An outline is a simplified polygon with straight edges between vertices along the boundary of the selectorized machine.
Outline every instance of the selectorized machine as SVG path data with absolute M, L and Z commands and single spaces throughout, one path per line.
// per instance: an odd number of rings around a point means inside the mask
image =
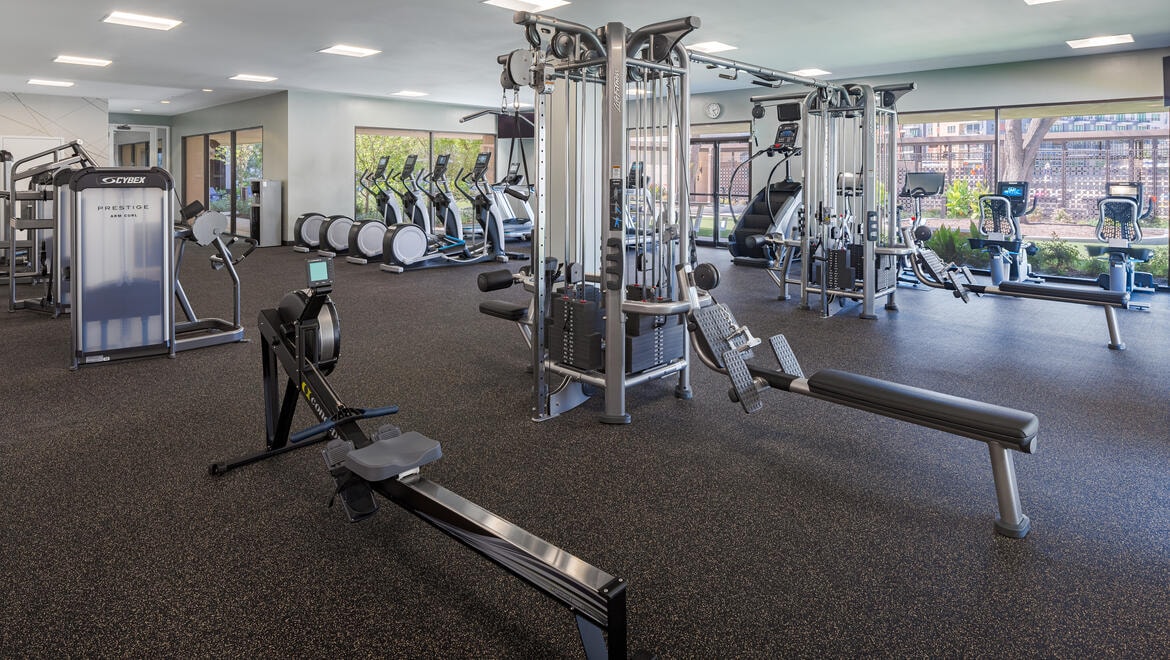
M 588 659 L 626 658 L 626 583 L 422 476 L 422 469 L 442 456 L 440 443 L 414 431 L 404 432 L 388 424 L 368 434 L 358 422 L 397 413 L 396 405 L 366 409 L 347 406 L 325 378 L 336 369 L 340 356 L 340 322 L 337 308 L 329 296 L 333 286 L 333 261 L 326 258 L 310 258 L 306 263 L 306 288 L 289 292 L 277 307 L 261 310 L 259 320 L 265 407 L 265 451 L 239 459 L 211 464 L 209 473 L 219 476 L 237 468 L 320 443 L 327 443 L 321 454 L 336 487 L 334 491 L 351 523 L 368 519 L 379 510 L 376 494 L 406 510 L 556 601 L 572 612 Z M 297 402 L 303 398 L 319 423 L 297 432 L 291 429 Z

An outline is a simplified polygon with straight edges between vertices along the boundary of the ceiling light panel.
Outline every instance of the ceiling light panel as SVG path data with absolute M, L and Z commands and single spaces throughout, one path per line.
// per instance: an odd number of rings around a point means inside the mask
M 541 12 L 556 8 L 570 4 L 570 2 L 563 0 L 483 0 L 483 4 L 494 6 L 515 11 Z
M 808 68 L 791 71 L 789 73 L 796 76 L 807 77 L 812 77 L 830 75 L 832 72 L 817 68 Z
M 104 22 L 135 27 L 158 30 L 169 30 L 181 24 L 182 21 L 174 19 L 118 11 L 114 11 L 103 19 Z
M 391 95 L 394 96 L 413 98 L 424 97 L 429 95 L 428 93 L 410 90 L 400 90 L 402 91 L 395 92 Z
M 271 82 L 278 79 L 275 77 L 271 76 L 248 74 L 238 74 L 229 78 L 233 80 L 251 82 Z
M 718 53 L 737 49 L 737 47 L 717 41 L 707 41 L 690 45 L 688 49 L 695 51 L 708 54 Z
M 45 79 L 34 79 L 36 78 L 27 80 L 27 84 L 43 86 L 62 87 L 72 87 L 75 83 L 70 81 L 66 81 Z
M 1133 43 L 1134 40 L 1131 34 L 1125 34 L 1121 35 L 1114 35 L 1094 37 L 1076 40 L 1070 40 L 1066 42 L 1070 47 L 1075 49 L 1096 47 L 1121 44 L 1129 43 Z
M 1061 0 L 1024 0 L 1025 3 L 1029 5 L 1045 4 L 1059 1 Z
M 320 53 L 340 55 L 359 58 L 371 56 L 383 52 L 379 50 L 340 44 L 328 48 L 317 51 Z
M 113 61 L 105 59 L 84 57 L 69 55 L 58 55 L 53 61 L 56 63 L 60 63 L 82 65 L 88 66 L 103 67 L 110 65 Z

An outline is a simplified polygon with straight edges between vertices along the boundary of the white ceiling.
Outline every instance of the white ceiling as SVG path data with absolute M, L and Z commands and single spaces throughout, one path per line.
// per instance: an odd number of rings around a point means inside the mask
M 0 41 L 0 90 L 109 98 L 111 111 L 170 115 L 286 89 L 386 97 L 402 88 L 428 92 L 425 101 L 491 106 L 500 102 L 498 55 L 526 45 L 522 30 L 512 22 L 511 12 L 469 0 L 335 0 L 331 2 L 304 0 L 5 0 L 3 14 L 6 35 Z M 717 39 L 740 48 L 720 55 L 782 70 L 819 67 L 841 78 L 1170 46 L 1170 4 L 1165 0 L 1072 0 L 1029 6 L 1022 0 L 810 0 L 800 3 L 759 0 L 642 2 L 627 0 L 578 0 L 549 14 L 595 27 L 618 20 L 633 27 L 693 13 L 704 25 L 686 39 L 687 44 Z M 181 19 L 184 23 L 168 33 L 101 23 L 101 19 L 114 9 Z M 1132 32 L 1134 44 L 1076 51 L 1065 46 L 1065 39 Z M 731 83 L 699 67 L 692 83 L 696 93 L 749 86 L 745 76 Z M 319 54 L 315 51 L 338 43 L 381 49 L 381 54 L 362 59 Z M 58 53 L 112 59 L 106 69 L 52 63 Z M 62 89 L 26 85 L 30 76 L 72 80 L 76 86 Z M 273 84 L 245 83 L 226 79 L 239 72 L 278 76 Z

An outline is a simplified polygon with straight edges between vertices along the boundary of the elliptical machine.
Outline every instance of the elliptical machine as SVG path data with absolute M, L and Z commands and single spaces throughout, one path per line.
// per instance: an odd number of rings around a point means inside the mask
M 326 216 L 317 212 L 308 212 L 299 216 L 294 223 L 294 251 L 305 253 L 316 251 L 320 243 L 321 226 L 326 220 Z
M 379 259 L 382 254 L 383 237 L 388 226 L 401 221 L 401 212 L 394 195 L 389 194 L 380 184 L 385 178 L 389 157 L 381 156 L 373 170 L 363 172 L 359 180 L 359 185 L 370 194 L 374 196 L 381 218 L 369 218 L 352 221 L 347 237 L 348 249 L 347 262 L 363 265 Z
M 1106 184 L 1106 196 L 1098 201 L 1098 221 L 1095 236 L 1106 245 L 1087 247 L 1090 256 L 1107 258 L 1109 265 L 1109 273 L 1100 275 L 1097 282 L 1101 288 L 1112 291 L 1153 293 L 1155 286 L 1152 273 L 1135 271 L 1135 264 L 1148 262 L 1155 255 L 1152 249 L 1133 246 L 1143 239 L 1141 221 L 1151 217 L 1155 199 L 1151 196 L 1142 211 L 1143 184 L 1139 182 L 1111 182 Z
M 993 285 L 997 286 L 1004 281 L 1043 283 L 1042 279 L 1033 274 L 1028 263 L 1028 256 L 1036 254 L 1037 248 L 1033 243 L 1023 241 L 1020 228 L 1020 220 L 1035 210 L 1038 197 L 1034 195 L 1028 208 L 1028 181 L 1011 182 L 997 182 L 996 195 L 981 195 L 979 199 L 980 219 L 979 229 L 984 237 L 968 239 L 970 247 L 987 251 L 990 257 L 989 269 Z
M 234 460 L 210 464 L 209 473 L 216 477 L 235 469 L 327 441 L 322 457 L 335 485 L 334 493 L 351 523 L 366 520 L 379 511 L 375 493 L 423 520 L 572 611 L 588 658 L 625 658 L 627 650 L 626 583 L 541 538 L 422 476 L 421 469 L 442 457 L 441 444 L 414 431 L 404 433 L 389 424 L 368 435 L 357 422 L 397 413 L 398 406 L 365 409 L 346 406 L 325 378 L 335 369 L 340 355 L 340 323 L 335 304 L 329 297 L 333 284 L 333 260 L 312 257 L 306 262 L 307 288 L 288 292 L 277 307 L 261 310 L 258 323 L 261 340 L 266 447 L 265 451 Z M 299 432 L 291 432 L 296 405 L 302 396 L 319 422 Z

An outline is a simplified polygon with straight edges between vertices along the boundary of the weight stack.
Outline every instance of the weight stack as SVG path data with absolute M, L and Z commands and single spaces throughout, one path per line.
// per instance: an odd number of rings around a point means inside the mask
M 849 264 L 860 264 L 861 260 L 857 258 L 851 259 L 855 248 L 863 247 L 850 245 L 848 250 L 844 249 L 836 249 L 828 251 L 826 263 L 827 269 L 827 288 L 845 291 L 856 289 L 856 269 Z
M 604 332 L 604 322 L 599 305 L 600 291 L 590 284 L 584 289 L 582 298 L 563 296 L 553 301 L 551 318 L 546 319 L 546 341 L 552 361 L 583 370 L 604 370 L 604 354 L 602 348 L 602 340 Z
M 626 354 L 626 373 L 638 373 L 670 362 L 683 357 L 685 351 L 686 331 L 681 316 L 660 316 L 630 315 L 627 319 Z

